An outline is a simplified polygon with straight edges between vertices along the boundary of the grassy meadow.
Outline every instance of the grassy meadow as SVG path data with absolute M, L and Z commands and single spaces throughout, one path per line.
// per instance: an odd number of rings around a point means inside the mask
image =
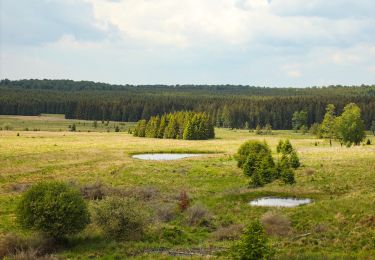
M 223 252 L 234 243 L 234 239 L 226 239 L 222 233 L 229 232 L 229 227 L 244 225 L 270 211 L 275 211 L 290 218 L 292 231 L 285 235 L 270 235 L 271 242 L 276 251 L 276 259 L 291 259 L 351 258 L 373 259 L 375 253 L 375 137 L 368 134 L 373 144 L 349 148 L 341 147 L 336 141 L 331 148 L 327 140 L 319 140 L 308 134 L 304 135 L 286 131 L 273 131 L 272 135 L 257 135 L 245 130 L 216 129 L 215 140 L 195 141 L 137 138 L 127 133 L 128 127 L 133 127 L 134 123 L 99 122 L 95 129 L 92 121 L 68 120 L 56 115 L 43 115 L 39 117 L 0 116 L 0 126 L 7 124 L 11 130 L 0 130 L 0 237 L 9 232 L 27 236 L 31 234 L 17 226 L 14 212 L 22 191 L 34 183 L 45 180 L 62 180 L 78 187 L 99 182 L 107 186 L 148 195 L 136 197 L 150 214 L 149 227 L 146 236 L 139 241 L 114 241 L 106 239 L 94 225 L 89 225 L 87 229 L 71 239 L 70 244 L 55 254 L 63 258 L 76 259 L 96 258 L 101 259 L 146 258 L 175 258 L 167 251 L 182 252 L 181 257 L 197 252 L 192 257 L 199 258 L 209 255 L 225 258 Z M 296 172 L 296 185 L 285 185 L 278 181 L 256 189 L 248 188 L 248 179 L 237 166 L 233 156 L 241 144 L 250 139 L 266 140 L 277 159 L 276 146 L 279 140 L 288 138 L 297 150 L 302 166 Z M 191 205 L 198 204 L 204 205 L 210 212 L 209 224 L 202 226 L 188 225 L 186 213 L 178 213 L 174 219 L 168 222 L 158 221 L 156 212 L 166 205 L 176 205 L 181 191 L 186 191 L 191 200 Z M 247 205 L 250 200 L 262 196 L 287 196 L 313 199 L 314 203 L 298 207 L 274 209 Z M 171 152 L 184 152 L 207 153 L 202 156 L 173 161 L 145 161 L 131 158 L 132 153 Z M 73 122 L 77 125 L 77 132 L 68 131 Z M 115 125 L 120 126 L 120 132 L 114 132 Z M 88 200 L 89 205 L 96 202 Z

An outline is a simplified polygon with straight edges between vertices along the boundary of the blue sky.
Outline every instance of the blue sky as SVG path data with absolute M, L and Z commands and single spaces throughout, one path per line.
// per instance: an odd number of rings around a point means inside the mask
M 89 80 L 125 84 L 245 84 L 261 86 L 306 86 L 340 84 L 375 84 L 375 0 L 176 0 L 0 0 L 0 78 L 20 79 L 25 78 L 39 78 Z

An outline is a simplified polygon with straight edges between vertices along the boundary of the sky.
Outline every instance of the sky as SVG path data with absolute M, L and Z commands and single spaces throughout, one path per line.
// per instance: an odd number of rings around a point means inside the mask
M 157 0 L 0 0 L 0 78 L 19 79 L 36 78 L 86 80 L 120 84 L 236 84 L 260 86 L 291 87 L 317 86 L 342 84 L 347 85 L 375 84 L 375 0 Z

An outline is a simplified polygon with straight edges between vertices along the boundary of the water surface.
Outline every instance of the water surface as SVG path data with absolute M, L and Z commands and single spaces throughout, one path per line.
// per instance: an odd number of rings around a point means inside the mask
M 249 204 L 253 206 L 257 206 L 276 207 L 295 207 L 297 206 L 311 203 L 312 201 L 311 199 L 307 199 L 289 198 L 267 197 L 262 197 L 264 198 L 259 198 L 250 202 Z
M 197 154 L 179 153 L 150 153 L 146 154 L 138 154 L 131 156 L 134 158 L 144 160 L 156 160 L 160 161 L 169 160 L 176 160 L 185 158 L 201 156 L 203 154 Z

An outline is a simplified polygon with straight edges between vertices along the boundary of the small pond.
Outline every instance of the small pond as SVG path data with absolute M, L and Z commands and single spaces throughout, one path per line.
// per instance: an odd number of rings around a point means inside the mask
M 262 197 L 264 198 L 259 198 L 250 202 L 249 204 L 253 206 L 257 206 L 276 207 L 295 207 L 297 206 L 311 203 L 313 201 L 310 199 L 306 199 L 288 198 L 268 197 Z
M 201 156 L 203 154 L 197 154 L 179 153 L 150 153 L 146 154 L 138 154 L 131 156 L 134 158 L 144 160 L 155 160 L 159 161 L 172 160 L 176 160 L 185 158 Z

